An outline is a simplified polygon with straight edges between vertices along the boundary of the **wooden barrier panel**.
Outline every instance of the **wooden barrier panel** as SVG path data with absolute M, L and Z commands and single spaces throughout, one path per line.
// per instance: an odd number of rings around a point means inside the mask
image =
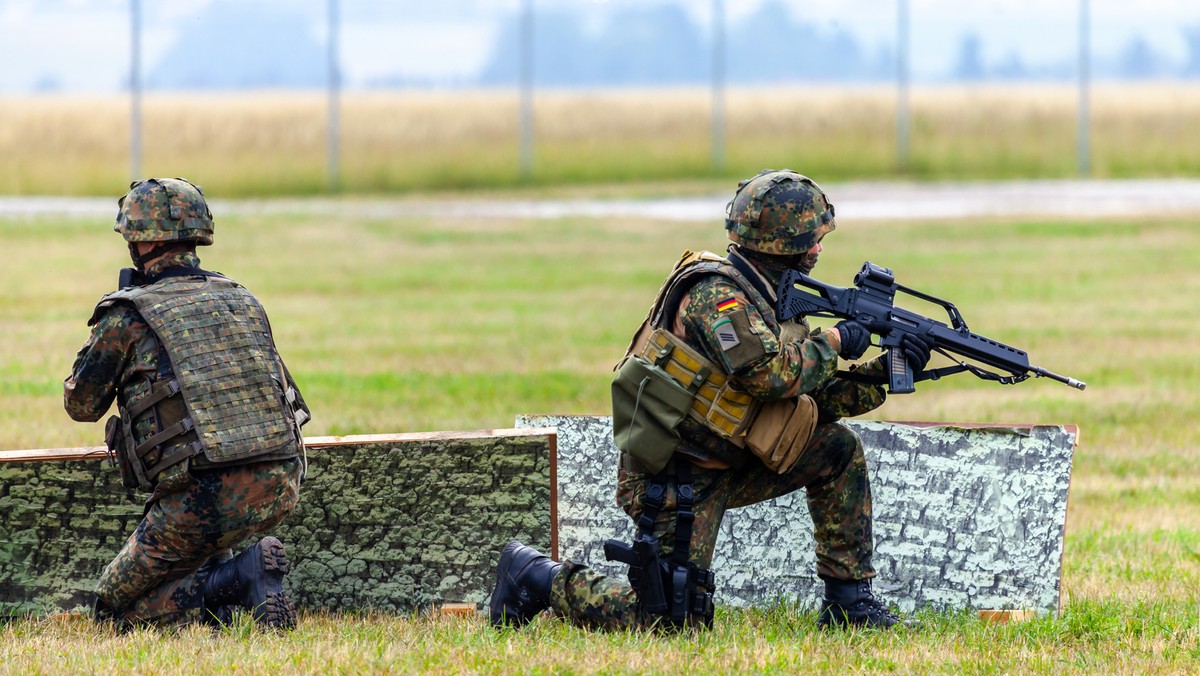
M 1077 431 L 1074 426 L 977 425 L 844 421 L 863 439 L 871 478 L 874 505 L 876 592 L 906 612 L 923 607 L 942 609 L 1026 609 L 1057 613 L 1068 486 Z M 722 524 L 713 567 L 718 585 L 717 602 L 737 606 L 767 603 L 780 598 L 795 599 L 808 607 L 818 604 L 824 587 L 815 574 L 812 527 L 803 492 L 728 512 Z M 558 432 L 558 503 L 560 552 L 562 557 L 587 564 L 610 575 L 625 577 L 625 566 L 604 561 L 602 542 L 607 538 L 631 539 L 635 531 L 631 520 L 615 506 L 617 450 L 612 440 L 611 418 L 589 416 L 521 416 L 516 427 L 555 427 Z
M 273 532 L 286 544 L 294 569 L 288 579 L 297 604 L 308 609 L 409 611 L 444 602 L 483 603 L 489 593 L 499 549 L 514 536 L 551 552 L 556 549 L 554 492 L 555 432 L 551 428 L 312 438 L 308 440 L 309 475 L 302 488 L 300 506 Z M 141 497 L 121 487 L 117 470 L 104 462 L 101 447 L 34 451 L 0 451 L 0 615 L 80 610 L 89 605 L 96 578 L 136 526 L 142 515 Z

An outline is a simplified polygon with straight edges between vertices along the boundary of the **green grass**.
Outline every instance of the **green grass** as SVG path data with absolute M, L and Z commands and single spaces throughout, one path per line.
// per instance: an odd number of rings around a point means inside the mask
M 657 672 L 740 673 L 822 671 L 885 671 L 987 674 L 1006 673 L 1064 673 L 1193 672 L 1200 655 L 1200 621 L 1191 607 L 1161 602 L 1086 601 L 1074 604 L 1059 618 L 1043 618 L 1019 624 L 988 625 L 967 614 L 919 614 L 920 630 L 891 632 L 820 632 L 812 615 L 786 603 L 755 610 L 718 612 L 713 632 L 660 635 L 644 633 L 590 633 L 546 616 L 524 630 L 493 631 L 474 618 L 303 615 L 298 630 L 285 636 L 257 631 L 244 620 L 218 632 L 196 628 L 175 632 L 144 630 L 118 636 L 84 621 L 25 621 L 0 628 L 0 660 L 14 670 L 203 673 L 234 670 L 251 673 L 306 672 L 489 672 L 494 673 Z
M 491 632 L 480 620 L 306 615 L 296 633 L 278 637 L 241 626 L 216 635 L 202 630 L 112 635 L 83 622 L 21 621 L 0 628 L 0 671 L 478 671 L 797 671 L 802 669 L 989 673 L 1034 672 L 1194 672 L 1200 653 L 1200 417 L 1197 298 L 1200 294 L 1200 226 L 1188 219 L 1099 221 L 983 220 L 918 223 L 844 223 L 829 239 L 816 273 L 825 281 L 847 285 L 864 259 L 893 268 L 901 282 L 956 302 L 974 331 L 1029 350 L 1033 363 L 1089 382 L 1085 393 L 1042 379 L 1007 388 L 964 376 L 921 385 L 916 395 L 893 397 L 874 418 L 1078 424 L 1083 432 L 1073 471 L 1063 572 L 1063 615 L 1012 626 L 985 625 L 969 615 L 926 616 L 926 629 L 900 635 L 818 633 L 812 615 L 786 603 L 760 611 L 721 611 L 716 632 L 694 637 L 586 633 L 547 618 L 526 632 Z M 574 218 L 553 221 L 408 219 L 367 221 L 309 217 L 224 218 L 217 213 L 217 245 L 203 252 L 206 267 L 226 272 L 254 290 L 271 314 L 279 345 L 315 413 L 310 435 L 508 427 L 523 413 L 606 414 L 610 372 L 664 276 L 683 247 L 722 249 L 721 224 Z M 73 424 L 61 409 L 61 382 L 87 332 L 83 320 L 127 260 L 124 247 L 105 221 L 0 219 L 6 292 L 0 304 L 0 447 L 11 449 L 99 444 L 101 426 Z

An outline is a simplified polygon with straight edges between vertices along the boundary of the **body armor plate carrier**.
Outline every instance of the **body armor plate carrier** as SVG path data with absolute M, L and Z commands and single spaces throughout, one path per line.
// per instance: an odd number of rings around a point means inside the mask
M 128 288 L 105 296 L 97 307 L 93 323 L 104 308 L 118 302 L 131 302 L 157 337 L 174 376 L 152 382 L 125 386 L 119 397 L 120 426 L 110 420 L 108 433 L 110 449 L 119 454 L 126 481 L 148 491 L 161 471 L 190 458 L 197 467 L 215 467 L 294 457 L 303 451 L 299 427 L 308 414 L 296 404 L 298 398 L 275 347 L 265 311 L 254 296 L 236 282 L 215 274 L 197 270 L 194 275 L 172 276 L 147 286 Z M 136 444 L 132 430 L 136 419 L 152 412 L 155 422 L 152 435 Z
M 743 464 L 747 430 L 755 419 L 761 404 L 748 394 L 735 388 L 722 369 L 670 331 L 679 306 L 686 292 L 705 276 L 719 275 L 735 283 L 756 306 L 772 331 L 778 333 L 771 300 L 762 294 L 754 283 L 727 259 L 713 253 L 685 251 L 660 289 L 648 314 L 627 349 L 626 356 L 618 365 L 613 391 L 615 441 L 620 449 L 634 458 L 651 474 L 661 470 L 674 452 L 680 450 L 700 460 L 714 459 L 729 466 Z M 648 415 L 637 394 L 646 392 L 644 372 L 652 366 L 650 373 L 683 390 L 690 399 L 678 414 L 687 416 L 721 440 L 702 451 L 687 443 L 679 444 L 678 419 L 638 421 L 637 414 Z M 674 440 L 667 441 L 663 433 L 638 435 L 646 431 L 653 432 L 664 428 L 674 429 Z

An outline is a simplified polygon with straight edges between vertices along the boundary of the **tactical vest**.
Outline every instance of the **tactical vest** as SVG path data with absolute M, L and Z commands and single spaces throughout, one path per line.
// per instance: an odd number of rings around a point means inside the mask
M 772 332 L 785 341 L 800 340 L 808 334 L 807 324 L 802 321 L 781 326 L 774 318 L 774 290 L 761 279 L 752 281 L 727 259 L 711 252 L 695 253 L 686 250 L 660 289 L 646 318 L 632 340 L 617 372 L 634 356 L 664 371 L 693 396 L 687 418 L 677 426 L 684 443 L 674 450 L 704 463 L 738 467 L 746 461 L 747 432 L 756 419 L 763 404 L 748 394 L 734 388 L 720 366 L 714 363 L 670 331 L 684 294 L 705 275 L 719 275 L 733 281 L 752 302 Z M 655 459 L 645 455 L 646 449 L 622 448 L 622 440 L 617 438 L 618 445 L 653 472 L 662 459 L 661 450 Z M 614 418 L 616 414 L 618 392 L 614 385 Z M 716 434 L 715 439 L 700 430 Z M 770 297 L 759 291 L 762 286 Z M 811 421 L 815 424 L 815 408 Z
M 255 297 L 239 284 L 222 276 L 173 276 L 150 285 L 125 289 L 102 297 L 93 316 L 94 323 L 104 308 L 120 302 L 132 303 L 156 337 L 169 364 L 153 382 L 126 384 L 120 393 L 119 405 L 123 467 L 140 488 L 148 489 L 162 471 L 189 458 L 196 467 L 216 467 L 295 457 L 303 450 L 299 426 L 306 414 L 296 409 L 297 394 L 291 387 L 276 349 L 266 313 Z M 153 434 L 135 444 L 133 429 L 135 421 L 145 414 L 154 416 Z

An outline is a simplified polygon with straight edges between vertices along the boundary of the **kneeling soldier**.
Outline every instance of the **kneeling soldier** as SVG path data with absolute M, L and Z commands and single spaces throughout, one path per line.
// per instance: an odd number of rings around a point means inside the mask
M 858 360 L 869 346 L 870 327 L 846 320 L 827 330 L 813 332 L 802 317 L 781 324 L 775 317 L 777 286 L 786 269 L 813 270 L 824 238 L 835 226 L 833 207 L 817 184 L 793 171 L 765 171 L 741 183 L 727 210 L 726 229 L 732 242 L 726 255 L 686 252 L 676 264 L 618 368 L 613 385 L 614 438 L 621 451 L 616 500 L 637 524 L 638 534 L 632 545 L 610 541 L 605 546 L 607 558 L 630 564 L 629 582 L 605 577 L 578 562 L 557 562 L 515 541 L 502 550 L 489 609 L 493 625 L 522 624 L 547 607 L 578 624 L 610 628 L 711 625 L 713 576 L 710 567 L 724 511 L 805 489 L 816 541 L 817 574 L 826 584 L 819 619 L 820 626 L 861 625 L 886 628 L 903 622 L 872 594 L 872 505 L 867 467 L 860 438 L 837 420 L 869 412 L 884 403 L 885 388 L 870 383 L 886 373 L 886 356 L 839 373 L 839 358 Z M 916 339 L 902 347 L 914 370 L 924 368 L 931 346 Z
M 278 524 L 296 505 L 303 473 L 303 443 L 300 427 L 311 416 L 276 349 L 265 310 L 248 290 L 222 275 L 200 269 L 195 246 L 213 243 L 213 219 L 200 189 L 184 179 L 151 179 L 134 183 L 121 200 L 114 230 L 124 236 L 136 268 L 122 271 L 120 290 L 102 297 L 90 319 L 91 333 L 64 384 L 64 406 L 73 420 L 97 422 L 116 399 L 119 415 L 110 417 L 106 430 L 107 446 L 119 464 L 125 486 L 150 492 L 142 522 L 101 576 L 96 592 L 96 618 L 128 623 L 174 624 L 228 617 L 234 607 L 246 609 L 267 626 L 293 627 L 296 614 L 282 584 L 289 567 L 281 541 L 268 535 L 234 558 L 231 549 Z

